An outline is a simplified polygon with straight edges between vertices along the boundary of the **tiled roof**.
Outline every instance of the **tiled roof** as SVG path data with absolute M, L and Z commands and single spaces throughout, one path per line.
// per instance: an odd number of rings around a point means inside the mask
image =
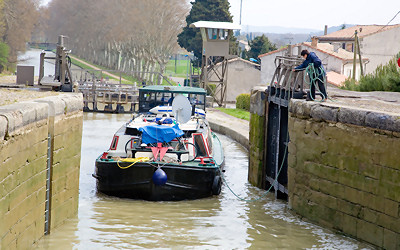
M 344 82 L 345 81 L 347 77 L 345 75 L 339 74 L 335 72 L 331 71 L 330 71 L 328 72 L 327 73 L 327 82 L 338 87 L 339 87 L 343 86 Z
M 229 58 L 228 63 L 232 63 L 237 61 L 241 61 L 241 62 L 249 64 L 253 66 L 260 66 L 259 64 L 252 62 L 248 60 L 246 60 L 240 57 L 236 57 L 231 59 L 230 60 Z M 221 65 L 222 62 L 218 62 L 220 63 L 214 64 L 217 66 Z
M 323 53 L 325 53 L 342 60 L 344 61 L 348 61 L 353 60 L 354 56 L 354 53 L 347 51 L 341 48 L 340 47 L 336 53 L 334 50 L 334 46 L 328 43 L 318 43 L 316 48 L 311 46 L 311 42 L 304 42 L 303 45 L 317 50 Z M 367 61 L 368 59 L 364 57 L 363 60 L 363 61 Z
M 393 28 L 400 27 L 400 23 L 395 25 L 358 25 L 354 26 L 325 35 L 320 37 L 321 39 L 338 38 L 353 38 L 354 36 L 355 30 L 359 31 L 358 32 L 358 37 L 362 38 L 363 37 L 367 36 L 384 31 L 388 30 Z
M 228 62 L 229 63 L 237 61 L 242 61 L 242 62 L 250 64 L 254 66 L 259 66 L 259 64 L 252 62 L 248 60 L 246 60 L 240 57 L 236 57 L 236 58 L 229 59 Z
M 258 58 L 259 58 L 273 54 L 274 54 L 281 51 L 286 50 L 287 50 L 287 47 L 283 47 L 277 50 L 272 51 L 264 54 L 259 55 Z

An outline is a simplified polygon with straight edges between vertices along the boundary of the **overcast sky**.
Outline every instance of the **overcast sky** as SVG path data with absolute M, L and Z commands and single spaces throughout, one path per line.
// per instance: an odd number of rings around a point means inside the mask
M 270 26 L 277 26 L 305 28 L 324 30 L 324 25 L 333 26 L 337 26 L 344 23 L 349 24 L 377 24 L 386 25 L 400 10 L 400 0 L 336 0 L 332 1 L 320 0 L 243 0 L 242 15 L 242 25 Z M 231 12 L 234 17 L 234 22 L 239 23 L 240 11 L 240 4 L 241 0 L 229 0 L 231 7 Z M 393 24 L 400 23 L 400 14 L 390 23 Z
M 269 26 L 276 26 L 304 28 L 323 30 L 325 25 L 332 26 L 337 26 L 344 23 L 349 24 L 375 24 L 386 25 L 400 10 L 400 0 L 335 0 L 331 1 L 323 0 L 243 0 L 242 19 L 242 25 Z M 234 17 L 234 22 L 239 24 L 240 10 L 240 4 L 241 0 L 229 0 L 231 7 L 230 11 Z M 400 14 L 390 23 L 395 24 L 400 23 Z M 43 4 L 52 0 L 42 0 Z

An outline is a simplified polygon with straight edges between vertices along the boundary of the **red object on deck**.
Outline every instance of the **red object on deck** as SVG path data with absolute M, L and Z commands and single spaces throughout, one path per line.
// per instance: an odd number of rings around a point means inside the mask
M 108 158 L 107 157 L 108 153 L 106 152 L 104 152 L 101 158 L 102 159 L 104 160 Z
M 160 155 L 160 160 L 162 160 L 168 150 L 168 147 L 164 147 L 163 148 L 162 143 L 157 143 L 157 147 L 150 147 L 151 149 L 155 160 L 157 160 L 158 155 Z

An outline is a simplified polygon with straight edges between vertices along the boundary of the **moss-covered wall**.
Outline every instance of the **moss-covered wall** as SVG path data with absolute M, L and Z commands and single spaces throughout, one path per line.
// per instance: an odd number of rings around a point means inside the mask
M 0 249 L 30 249 L 33 243 L 42 237 L 45 231 L 45 218 L 46 184 L 48 157 L 48 141 L 49 135 L 52 142 L 50 159 L 52 167 L 51 205 L 50 210 L 51 228 L 55 227 L 67 219 L 77 214 L 79 182 L 80 151 L 82 128 L 82 95 L 70 94 L 65 94 L 57 96 L 40 99 L 34 101 L 18 103 L 0 107 L 0 245 Z
M 297 213 L 321 225 L 331 228 L 386 249 L 400 249 L 400 118 L 396 116 L 348 108 L 331 107 L 324 105 L 302 101 L 292 100 L 289 121 L 289 130 L 290 136 L 288 172 L 289 180 L 289 205 Z
M 266 96 L 264 87 L 258 87 L 253 89 L 251 94 L 250 113 L 251 117 L 250 118 L 249 145 L 249 162 L 248 179 L 251 184 L 260 188 L 265 188 L 266 182 L 266 176 L 264 160 L 265 153 L 266 117 Z

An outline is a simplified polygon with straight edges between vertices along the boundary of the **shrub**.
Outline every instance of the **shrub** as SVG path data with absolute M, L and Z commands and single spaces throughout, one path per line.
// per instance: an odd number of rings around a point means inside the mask
M 346 89 L 356 91 L 385 91 L 400 92 L 400 70 L 399 70 L 396 62 L 400 56 L 400 52 L 386 65 L 381 65 L 376 68 L 372 74 L 368 74 L 365 76 L 361 77 L 359 83 L 358 83 L 351 79 L 347 79 L 343 88 Z
M 216 85 L 214 84 L 208 84 L 206 91 L 207 91 L 207 95 L 212 96 L 210 95 L 214 95 L 212 93 L 215 91 L 216 87 Z
M 9 50 L 9 46 L 6 44 L 2 42 L 0 42 L 0 74 L 6 66 L 8 62 Z
M 250 94 L 241 94 L 236 97 L 236 107 L 237 109 L 241 109 L 245 110 L 250 111 Z

